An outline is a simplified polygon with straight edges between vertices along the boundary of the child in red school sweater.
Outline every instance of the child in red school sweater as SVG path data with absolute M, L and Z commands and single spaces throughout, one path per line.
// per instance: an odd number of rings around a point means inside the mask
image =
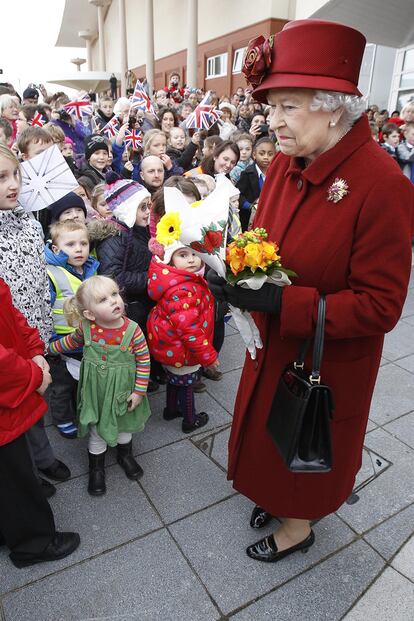
M 201 366 L 217 371 L 219 365 L 217 352 L 212 345 L 214 326 L 214 301 L 203 275 L 204 267 L 201 260 L 192 250 L 178 241 L 166 246 L 163 260 L 154 256 L 150 264 L 148 287 L 149 296 L 158 303 L 150 312 L 147 324 L 149 349 L 152 356 L 164 366 L 168 378 L 166 407 L 164 411 L 164 419 L 169 420 L 183 416 L 182 429 L 183 433 L 189 433 L 207 424 L 209 418 L 207 413 L 203 412 L 196 413 L 193 388 L 200 380 Z

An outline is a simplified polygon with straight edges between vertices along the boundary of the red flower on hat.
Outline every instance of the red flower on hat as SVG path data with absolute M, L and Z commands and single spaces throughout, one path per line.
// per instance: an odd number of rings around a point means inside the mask
M 273 35 L 266 39 L 262 34 L 249 42 L 245 55 L 242 71 L 249 83 L 254 87 L 260 85 L 271 65 L 272 59 L 272 51 L 274 38 Z

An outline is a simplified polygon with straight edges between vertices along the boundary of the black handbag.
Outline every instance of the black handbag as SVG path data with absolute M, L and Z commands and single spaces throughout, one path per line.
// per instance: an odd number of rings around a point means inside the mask
M 304 342 L 297 361 L 288 365 L 282 373 L 271 407 L 267 423 L 267 429 L 289 470 L 293 472 L 310 473 L 329 472 L 332 468 L 331 435 L 330 422 L 334 408 L 331 390 L 328 386 L 321 383 L 320 370 L 323 351 L 326 303 L 325 296 L 320 296 L 311 371 L 304 368 L 304 360 L 310 340 Z

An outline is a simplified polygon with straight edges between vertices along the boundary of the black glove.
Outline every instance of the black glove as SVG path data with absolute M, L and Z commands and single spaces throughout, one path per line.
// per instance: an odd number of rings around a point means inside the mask
M 242 287 L 237 285 L 235 286 L 230 285 L 213 270 L 211 268 L 207 275 L 207 279 L 209 287 L 212 293 L 217 300 L 225 301 L 234 306 L 246 310 L 258 311 L 276 314 L 280 314 L 282 293 L 283 288 L 272 284 L 265 284 L 258 290 L 254 290 Z

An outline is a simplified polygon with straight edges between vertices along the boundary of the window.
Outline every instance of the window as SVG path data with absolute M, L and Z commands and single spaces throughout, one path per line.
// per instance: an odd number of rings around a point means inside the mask
M 242 68 L 243 60 L 245 52 L 247 48 L 243 47 L 244 48 L 239 48 L 234 51 L 233 66 L 232 70 L 233 74 L 240 73 Z
M 227 52 L 222 54 L 218 55 L 207 58 L 207 63 L 206 78 L 213 78 L 225 76 L 227 75 L 227 60 L 228 56 Z

